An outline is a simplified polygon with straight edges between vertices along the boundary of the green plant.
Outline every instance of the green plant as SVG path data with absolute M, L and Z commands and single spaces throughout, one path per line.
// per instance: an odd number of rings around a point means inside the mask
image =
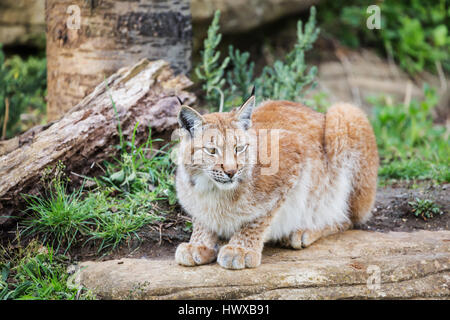
M 226 92 L 226 109 L 229 109 L 233 106 L 241 105 L 248 94 L 248 90 L 254 85 L 254 62 L 249 62 L 250 54 L 246 52 L 241 53 L 239 49 L 235 49 L 231 44 L 229 47 L 229 56 L 232 68 L 232 69 L 227 72 L 227 77 L 228 89 Z
M 155 150 L 153 146 L 154 142 L 161 142 L 161 139 L 152 139 L 150 129 L 146 142 L 139 146 L 136 146 L 135 141 L 138 124 L 136 124 L 132 136 L 131 142 L 122 142 L 127 150 L 122 151 L 120 158 L 112 162 L 106 162 L 106 174 L 98 178 L 99 182 L 114 188 L 118 191 L 128 194 L 143 191 L 151 192 L 155 197 L 155 199 L 166 199 L 172 206 L 176 201 L 176 196 L 174 182 L 173 178 L 175 167 L 170 158 L 170 149 L 168 144 L 164 146 L 159 150 Z
M 75 244 L 84 244 L 94 241 L 98 242 L 99 253 L 105 249 L 114 249 L 125 240 L 135 238 L 139 240 L 138 231 L 145 225 L 164 220 L 165 209 L 161 207 L 173 207 L 176 202 L 176 197 L 174 185 L 174 167 L 167 152 L 156 151 L 151 147 L 155 141 L 149 136 L 148 140 L 140 147 L 134 146 L 134 137 L 128 154 L 124 152 L 120 161 L 106 163 L 106 175 L 91 180 L 96 181 L 98 185 L 97 189 L 87 194 L 83 193 L 83 187 L 68 193 L 68 180 L 60 173 L 56 173 L 48 184 L 44 195 L 34 196 L 30 195 L 26 196 L 28 204 L 27 211 L 31 216 L 23 222 L 24 228 L 21 233 L 28 236 L 41 235 L 43 243 L 49 243 L 58 250 L 63 247 L 65 253 Z M 61 172 L 65 169 L 60 163 L 57 172 Z
M 442 64 L 445 69 L 450 70 L 450 58 L 449 54 L 450 36 L 448 30 L 450 15 L 450 9 L 445 0 L 433 0 L 429 1 L 411 0 L 403 1 L 389 0 L 374 2 L 370 0 L 355 0 L 347 2 L 343 5 L 335 1 L 325 1 L 319 8 L 319 16 L 327 32 L 336 36 L 345 44 L 356 48 L 362 44 L 374 46 L 381 49 L 387 54 L 391 55 L 405 70 L 412 74 L 426 69 L 435 70 L 438 64 Z M 366 21 L 369 15 L 367 11 L 368 5 L 378 4 L 381 14 L 381 28 L 377 30 L 371 30 L 366 27 Z
M 12 246 L 0 247 L 0 269 L 1 273 L 0 282 L 0 300 L 60 300 L 93 299 L 93 294 L 81 286 L 70 284 L 70 276 L 67 272 L 68 258 L 62 255 L 56 255 L 54 251 L 51 247 L 43 247 L 36 241 L 32 241 L 23 247 L 19 245 Z
M 423 101 L 413 100 L 409 105 L 397 104 L 379 99 L 371 99 L 374 105 L 373 110 L 372 124 L 377 140 L 381 164 L 378 176 L 385 178 L 404 179 L 408 180 L 413 179 L 430 179 L 440 182 L 450 182 L 450 147 L 448 143 L 449 130 L 442 126 L 434 124 L 431 113 L 432 108 L 436 105 L 438 100 L 435 90 L 425 87 L 424 91 L 425 97 Z
M 203 88 L 206 94 L 207 101 L 216 108 L 217 108 L 223 99 L 223 87 L 225 83 L 224 72 L 228 64 L 230 59 L 226 58 L 219 64 L 220 52 L 216 51 L 217 47 L 220 43 L 222 36 L 218 31 L 219 27 L 220 11 L 216 11 L 212 22 L 208 30 L 208 35 L 204 42 L 204 50 L 201 52 L 202 58 L 201 64 L 195 68 L 196 75 L 203 83 Z
M 26 236 L 40 235 L 44 243 L 49 243 L 58 250 L 63 247 L 65 253 L 75 244 L 98 243 L 98 252 L 108 249 L 114 250 L 124 241 L 134 238 L 139 240 L 138 231 L 145 225 L 164 220 L 165 210 L 174 206 L 176 202 L 176 196 L 174 184 L 174 166 L 170 159 L 169 150 L 154 150 L 153 143 L 160 140 L 151 138 L 151 131 L 146 142 L 138 147 L 135 142 L 138 123 L 134 129 L 131 141 L 127 141 L 122 137 L 122 146 L 117 146 L 121 151 L 121 157 L 113 162 L 106 162 L 105 175 L 95 178 L 87 178 L 97 183 L 97 188 L 88 193 L 83 193 L 83 188 L 69 192 L 67 178 L 63 175 L 64 167 L 61 163 L 53 170 L 46 170 L 43 180 L 51 180 L 47 183 L 45 195 L 26 196 L 28 204 L 27 211 L 31 216 L 22 223 L 25 227 L 22 232 Z
M 309 19 L 303 29 L 303 23 L 299 20 L 297 28 L 297 41 L 292 51 L 288 53 L 283 61 L 279 60 L 274 62 L 273 66 L 266 66 L 258 77 L 254 78 L 254 63 L 249 61 L 250 56 L 248 52 L 241 52 L 232 46 L 229 47 L 229 55 L 219 64 L 220 52 L 216 51 L 221 39 L 222 34 L 218 33 L 220 12 L 216 12 L 214 20 L 208 30 L 208 36 L 204 43 L 205 47 L 202 53 L 202 62 L 196 69 L 197 76 L 203 84 L 209 106 L 211 111 L 222 111 L 218 106 L 224 106 L 223 110 L 228 110 L 241 104 L 248 96 L 250 87 L 256 85 L 256 94 L 258 101 L 265 99 L 286 99 L 294 101 L 302 100 L 307 86 L 314 87 L 314 79 L 317 71 L 315 67 L 308 68 L 305 62 L 304 55 L 312 46 L 319 34 L 319 30 L 316 26 L 316 11 L 312 6 Z M 226 70 L 229 65 L 231 69 Z
M 85 243 L 93 241 L 97 241 L 98 245 L 98 252 L 108 249 L 113 250 L 117 248 L 122 242 L 133 238 L 139 240 L 138 231 L 145 225 L 164 220 L 162 212 L 158 211 L 158 207 L 155 202 L 155 196 L 151 192 L 143 191 L 132 194 L 128 194 L 123 197 L 117 195 L 113 197 L 110 192 L 104 190 L 89 195 L 88 198 L 91 198 L 95 203 L 91 208 L 95 218 L 94 228 L 89 233 L 89 238 L 86 239 Z
M 28 125 L 33 125 L 38 123 L 27 124 L 26 121 L 19 122 L 21 114 L 27 112 L 31 114 L 35 113 L 34 117 L 38 118 L 45 113 L 46 75 L 46 58 L 41 58 L 31 57 L 26 60 L 16 56 L 6 60 L 0 44 L 0 139 L 3 132 L 7 133 L 5 137 L 10 137 L 17 133 L 26 129 Z M 2 129 L 6 121 L 6 130 Z
M 96 229 L 91 232 L 91 236 L 87 241 L 100 240 L 99 251 L 108 248 L 115 249 L 122 241 L 133 237 L 139 240 L 138 231 L 145 225 L 159 221 L 164 220 L 163 210 L 158 207 L 158 202 L 165 202 L 172 207 L 176 202 L 176 195 L 174 183 L 174 173 L 175 167 L 171 161 L 168 145 L 159 150 L 154 149 L 153 144 L 162 140 L 152 138 L 149 130 L 148 139 L 141 145 L 137 147 L 135 141 L 138 124 L 136 124 L 132 135 L 131 142 L 122 139 L 121 157 L 113 162 L 106 162 L 105 174 L 95 179 L 101 188 L 107 188 L 106 191 L 100 191 L 92 196 L 97 206 L 92 209 L 96 216 Z M 110 192 L 119 192 L 113 198 Z
M 310 11 L 310 16 L 308 21 L 303 28 L 303 22 L 298 20 L 297 31 L 297 41 L 292 51 L 288 53 L 283 61 L 275 61 L 273 67 L 266 66 L 263 70 L 262 74 L 256 79 L 257 96 L 261 99 L 275 99 L 295 101 L 299 101 L 303 98 L 305 91 L 304 89 L 308 86 L 314 87 L 314 81 L 317 71 L 315 66 L 308 68 L 305 62 L 305 52 L 311 49 L 318 36 L 320 29 L 316 28 L 316 11 L 314 6 Z
M 95 183 L 96 188 L 87 193 L 83 193 L 83 186 L 77 190 L 69 192 L 68 187 L 68 180 L 64 173 L 65 168 L 60 162 L 55 169 L 47 169 L 43 174 L 43 181 L 46 190 L 45 194 L 34 196 L 30 195 L 26 196 L 28 203 L 27 212 L 32 215 L 22 223 L 26 226 L 21 233 L 29 236 L 34 235 L 40 235 L 45 244 L 49 242 L 58 250 L 63 247 L 66 253 L 73 244 L 84 244 L 92 242 L 98 243 L 98 252 L 108 249 L 113 250 L 124 241 L 134 238 L 140 240 L 138 232 L 143 226 L 163 220 L 167 209 L 173 208 L 176 202 L 176 196 L 174 182 L 174 175 L 175 167 L 170 158 L 170 147 L 168 143 L 157 151 L 154 147 L 154 142 L 161 142 L 161 139 L 152 139 L 150 129 L 147 140 L 142 145 L 137 145 L 136 138 L 139 122 L 135 125 L 130 141 L 125 139 L 115 104 L 111 98 L 112 105 L 116 116 L 120 144 L 116 147 L 119 151 L 120 157 L 105 163 L 104 175 L 95 178 L 83 177 Z
M 416 198 L 415 201 L 409 202 L 408 201 L 409 204 L 412 208 L 411 212 L 417 217 L 420 217 L 425 220 L 433 218 L 436 215 L 442 214 L 442 212 L 439 206 L 435 204 L 432 200 L 426 199 L 422 199 Z
M 61 164 L 57 164 L 55 177 L 48 183 L 45 196 L 38 196 L 32 195 L 24 196 L 28 204 L 27 212 L 31 213 L 31 217 L 24 221 L 25 228 L 22 233 L 29 236 L 38 234 L 43 236 L 44 243 L 50 242 L 58 250 L 61 246 L 65 246 L 65 252 L 81 237 L 88 235 L 92 224 L 93 214 L 91 210 L 93 203 L 82 199 L 82 188 L 74 191 L 68 194 L 67 189 L 68 182 L 63 175 L 64 166 Z

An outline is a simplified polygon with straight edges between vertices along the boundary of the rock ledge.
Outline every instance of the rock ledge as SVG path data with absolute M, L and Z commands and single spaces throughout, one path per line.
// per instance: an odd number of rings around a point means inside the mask
M 92 290 L 102 298 L 109 299 L 353 299 L 378 298 L 402 299 L 435 298 L 446 299 L 450 297 L 450 231 L 422 231 L 411 233 L 394 232 L 382 233 L 353 230 L 321 240 L 310 247 L 299 251 L 269 247 L 264 252 L 262 265 L 258 268 L 238 271 L 226 270 L 215 264 L 191 268 L 178 266 L 173 260 L 125 259 L 102 262 L 85 262 L 81 264 L 81 281 L 83 285 Z

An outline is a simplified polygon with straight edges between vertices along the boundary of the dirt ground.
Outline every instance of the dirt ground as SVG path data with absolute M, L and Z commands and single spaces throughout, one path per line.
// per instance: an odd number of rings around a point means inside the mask
M 386 232 L 387 231 L 403 231 L 407 232 L 417 230 L 449 230 L 450 220 L 450 184 L 444 184 L 442 185 L 433 185 L 423 186 L 416 188 L 407 188 L 407 186 L 396 185 L 379 188 L 377 194 L 377 198 L 372 217 L 366 224 L 358 227 L 360 229 L 365 230 Z M 415 198 L 433 200 L 441 209 L 442 214 L 435 216 L 431 219 L 425 220 L 414 216 L 411 211 L 411 207 L 408 202 L 414 201 Z
M 376 202 L 372 217 L 366 224 L 356 227 L 356 229 L 381 232 L 395 231 L 410 232 L 417 230 L 450 230 L 450 184 L 434 185 L 428 183 L 417 187 L 400 184 L 383 187 L 378 189 Z M 185 223 L 187 219 L 180 210 L 172 217 L 168 217 L 167 221 L 158 226 L 147 227 L 139 234 L 141 241 L 136 240 L 128 244 L 124 245 L 113 253 L 99 257 L 94 247 L 86 247 L 74 252 L 72 258 L 77 261 L 118 259 L 126 257 L 131 258 L 160 259 L 173 259 L 176 247 L 181 242 L 189 240 L 190 232 L 186 230 Z M 409 203 L 417 198 L 433 200 L 440 208 L 443 213 L 425 221 L 413 215 Z

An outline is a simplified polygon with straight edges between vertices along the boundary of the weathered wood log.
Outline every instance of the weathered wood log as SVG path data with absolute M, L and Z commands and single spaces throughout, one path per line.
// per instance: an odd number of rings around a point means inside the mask
M 99 1 L 71 0 L 47 0 L 46 5 L 48 84 L 48 95 L 47 116 L 49 120 L 59 119 L 67 110 L 93 90 L 97 84 L 120 68 L 127 66 L 143 58 L 154 60 L 163 59 L 169 62 L 176 72 L 187 73 L 190 68 L 191 44 L 192 33 L 190 7 L 190 0 L 150 0 L 128 1 L 105 0 Z
M 119 141 L 117 126 L 118 115 L 125 139 L 129 138 L 135 125 L 139 122 L 136 137 L 136 143 L 142 143 L 148 137 L 149 127 L 152 127 L 152 134 L 169 136 L 170 132 L 176 127 L 176 118 L 179 107 L 177 96 L 185 103 L 194 103 L 195 95 L 183 90 L 191 85 L 191 81 L 184 75 L 175 76 L 168 63 L 162 60 L 151 62 L 143 60 L 131 68 L 123 68 L 96 87 L 94 91 L 73 108 L 61 119 L 43 127 L 36 128 L 11 141 L 1 142 L 0 147 L 0 230 L 7 230 L 16 219 L 9 217 L 20 217 L 24 202 L 22 194 L 34 194 L 40 191 L 39 181 L 44 169 L 55 164 L 60 160 L 65 164 L 68 172 L 74 172 L 84 175 L 92 174 L 94 165 L 114 155 Z M 113 109 L 112 100 L 116 103 L 117 115 Z

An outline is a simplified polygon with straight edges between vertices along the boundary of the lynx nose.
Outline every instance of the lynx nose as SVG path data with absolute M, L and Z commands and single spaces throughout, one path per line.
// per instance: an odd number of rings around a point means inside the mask
M 224 170 L 224 173 L 230 178 L 231 178 L 235 175 L 236 171 L 235 169 L 230 169 L 232 170 Z

